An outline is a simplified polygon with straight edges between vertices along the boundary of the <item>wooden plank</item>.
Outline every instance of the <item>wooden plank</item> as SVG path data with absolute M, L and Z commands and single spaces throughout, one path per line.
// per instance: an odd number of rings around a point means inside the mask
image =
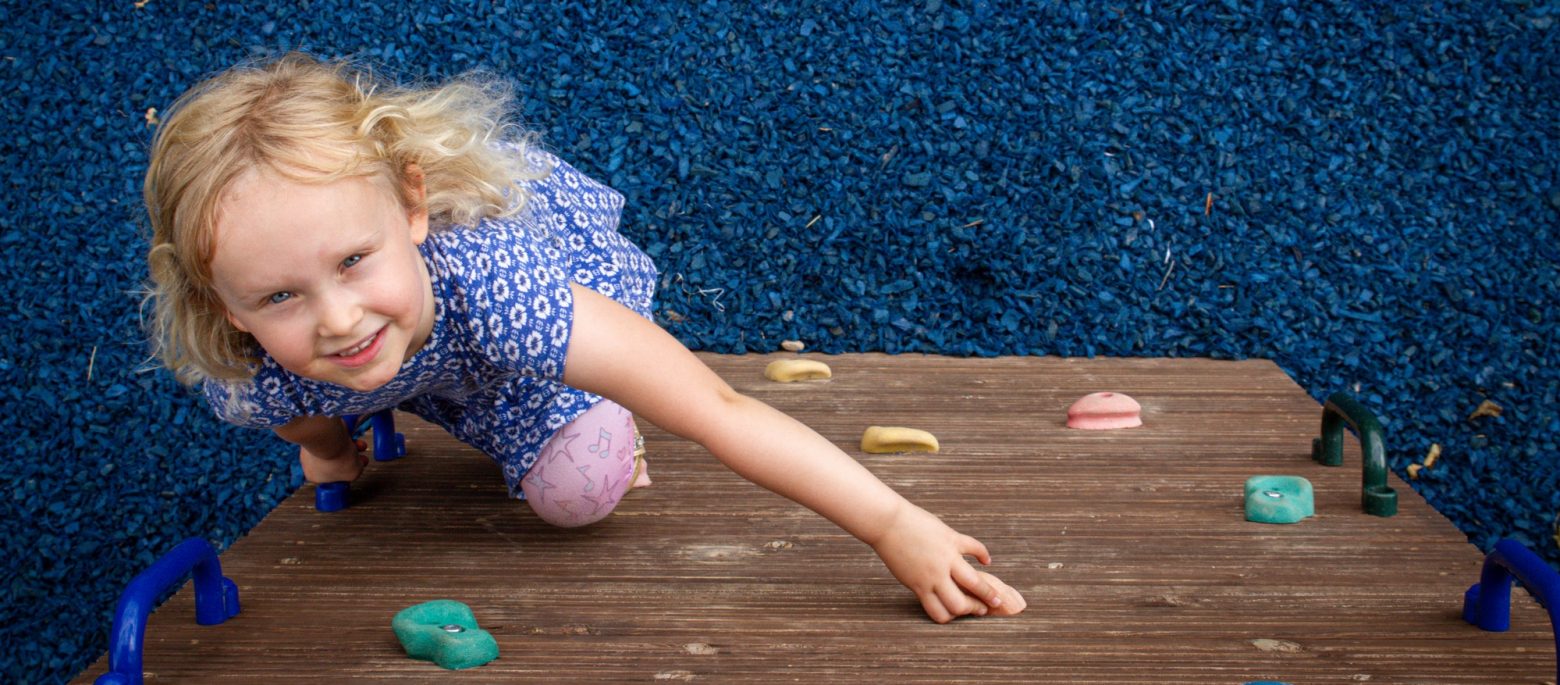
M 411 457 L 369 470 L 348 511 L 327 515 L 312 510 L 312 488 L 303 488 L 222 556 L 226 573 L 240 585 L 244 613 L 220 627 L 196 626 L 188 587 L 152 617 L 146 650 L 149 682 L 621 681 L 720 682 L 794 681 L 1201 683 L 1275 679 L 1295 683 L 1543 683 L 1555 678 L 1554 643 L 1545 613 L 1518 591 L 1510 633 L 1483 633 L 1460 620 L 1461 593 L 1477 579 L 1481 555 L 1399 480 L 1400 515 L 1384 519 L 1361 513 L 1359 450 L 1351 438 L 1344 468 L 1325 468 L 1308 460 L 1321 409 L 1274 364 L 1263 361 L 1011 358 L 989 359 L 867 355 L 825 356 L 836 377 L 823 383 L 775 384 L 761 378 L 769 356 L 700 356 L 735 387 L 804 420 L 908 497 L 988 544 L 996 560 L 992 570 L 1026 595 L 1030 609 L 1020 617 L 933 624 L 867 548 L 819 517 L 732 475 L 701 448 L 644 425 L 655 486 L 631 493 L 608 521 L 582 530 L 552 529 L 506 497 L 496 466 L 429 425 L 401 415 Z M 467 602 L 500 643 L 500 660 L 455 674 L 404 657 L 388 625 L 396 610 L 437 597 Z M 1293 526 L 1244 522 L 1240 492 L 1248 475 L 1302 474 L 1316 485 L 1318 517 Z M 1143 403 L 1146 426 L 1120 432 L 1065 429 L 1065 409 L 1076 397 L 1105 388 L 1130 394 Z M 944 450 L 936 455 L 865 455 L 856 446 L 870 424 L 909 425 L 938 434 Z M 77 682 L 107 669 L 103 659 Z

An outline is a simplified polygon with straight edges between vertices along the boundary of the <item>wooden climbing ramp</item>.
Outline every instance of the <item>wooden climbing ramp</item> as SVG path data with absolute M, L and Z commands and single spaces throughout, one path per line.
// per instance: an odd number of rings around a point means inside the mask
M 239 588 L 243 612 L 219 626 L 198 626 L 189 586 L 150 617 L 145 646 L 146 679 L 154 683 L 539 682 L 1246 683 L 1545 683 L 1556 678 L 1555 645 L 1547 615 L 1525 592 L 1514 592 L 1510 632 L 1483 632 L 1461 620 L 1462 593 L 1479 578 L 1482 554 L 1395 476 L 1400 513 L 1387 519 L 1362 512 L 1360 448 L 1350 436 L 1343 467 L 1320 466 L 1309 457 L 1322 407 L 1269 361 L 1017 358 L 969 359 L 911 355 L 809 355 L 833 367 L 832 381 L 780 384 L 763 379 L 763 367 L 783 355 L 700 356 L 733 386 L 807 422 L 903 494 L 988 545 L 996 561 L 990 569 L 1023 593 L 1030 608 L 1018 617 L 933 624 L 867 547 L 813 513 L 738 478 L 699 447 L 643 424 L 655 485 L 632 492 L 607 521 L 579 530 L 553 529 L 507 496 L 496 465 L 415 417 L 397 415 L 410 456 L 371 468 L 354 487 L 352 507 L 330 515 L 315 511 L 313 487 L 303 487 L 219 558 Z M 389 625 L 404 607 L 441 597 L 465 602 L 500 644 L 499 660 L 455 673 L 405 656 Z M 1242 484 L 1259 473 L 1303 475 L 1315 485 L 1316 517 L 1290 526 L 1244 521 Z M 1100 390 L 1124 391 L 1143 404 L 1144 427 L 1104 432 L 1066 429 L 1065 410 L 1078 397 Z M 872 424 L 918 427 L 939 436 L 941 453 L 868 456 L 858 449 L 861 433 Z M 107 669 L 106 657 L 77 679 L 87 683 Z

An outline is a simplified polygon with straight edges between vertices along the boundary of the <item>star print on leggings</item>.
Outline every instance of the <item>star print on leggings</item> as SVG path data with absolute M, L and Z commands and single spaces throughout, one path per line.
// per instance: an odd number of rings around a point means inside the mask
M 570 463 L 576 463 L 571 450 L 572 443 L 581 436 L 579 432 L 569 433 L 566 428 L 556 439 L 559 443 L 551 458 L 549 459 L 549 463 L 560 453 L 567 457 Z
M 590 515 L 594 516 L 606 506 L 609 510 L 615 503 L 616 499 L 613 494 L 613 490 L 608 476 L 604 476 L 600 494 L 596 496 L 582 495 L 581 499 L 593 505 Z M 590 484 L 594 487 L 594 482 Z
M 545 502 L 547 490 L 557 486 L 547 480 L 538 473 L 531 481 L 535 485 L 539 486 L 535 493 L 536 499 L 538 503 Z

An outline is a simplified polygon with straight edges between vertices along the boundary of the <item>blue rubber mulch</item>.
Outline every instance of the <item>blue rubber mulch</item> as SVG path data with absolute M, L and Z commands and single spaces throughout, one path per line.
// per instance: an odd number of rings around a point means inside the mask
M 0 28 L 1 113 L 0 257 L 8 286 L 0 344 L 0 430 L 13 441 L 0 473 L 10 492 L 0 500 L 0 681 L 58 682 L 75 674 L 105 649 L 109 609 L 126 580 L 183 538 L 199 535 L 226 547 L 296 486 L 294 454 L 274 438 L 221 426 L 164 372 L 147 369 L 134 292 L 144 277 L 139 189 L 151 114 L 200 77 L 233 62 L 290 48 L 362 57 L 404 77 L 437 78 L 480 67 L 513 78 L 524 118 L 554 150 L 626 194 L 625 231 L 653 255 L 666 275 L 656 308 L 663 324 L 693 348 L 725 352 L 770 351 L 791 337 L 822 351 L 1273 358 L 1317 398 L 1346 389 L 1382 415 L 1393 469 L 1402 474 L 1438 443 L 1442 457 L 1411 484 L 1482 547 L 1510 536 L 1555 560 L 1560 372 L 1556 366 L 1560 95 L 1557 2 L 1072 2 L 925 2 L 886 11 L 869 2 L 598 4 L 470 9 L 467 3 L 215 2 L 18 3 Z M 1499 417 L 1468 418 L 1487 399 L 1504 409 Z

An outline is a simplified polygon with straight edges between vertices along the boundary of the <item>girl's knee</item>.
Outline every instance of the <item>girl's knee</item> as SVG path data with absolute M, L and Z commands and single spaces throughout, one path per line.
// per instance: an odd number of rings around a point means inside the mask
M 559 430 L 543 448 L 537 461 L 521 483 L 527 502 L 540 518 L 559 527 L 578 527 L 599 521 L 611 513 L 630 486 L 635 472 L 635 433 L 632 415 L 620 406 L 607 400 L 602 401 Z

